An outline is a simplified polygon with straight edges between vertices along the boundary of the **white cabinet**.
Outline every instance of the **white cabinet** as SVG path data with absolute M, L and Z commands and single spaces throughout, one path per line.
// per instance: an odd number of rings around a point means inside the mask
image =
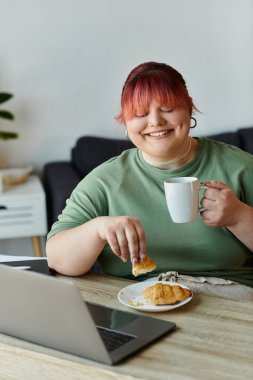
M 32 237 L 34 251 L 36 256 L 41 256 L 40 240 L 39 236 L 46 235 L 47 231 L 46 205 L 45 198 L 45 194 L 41 182 L 37 176 L 30 176 L 26 183 L 6 188 L 4 190 L 0 195 L 0 239 L 6 239 L 24 237 Z

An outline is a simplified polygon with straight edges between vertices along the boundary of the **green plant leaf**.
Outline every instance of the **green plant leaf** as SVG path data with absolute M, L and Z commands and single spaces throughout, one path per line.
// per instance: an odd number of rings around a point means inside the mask
M 13 95 L 9 93 L 0 93 L 0 104 L 1 104 L 7 101 L 13 97 Z
M 0 131 L 0 139 L 5 140 L 11 139 L 15 139 L 18 138 L 18 134 L 13 132 L 8 132 Z
M 3 110 L 0 110 L 0 118 L 2 118 L 10 120 L 14 120 L 14 116 L 11 112 Z

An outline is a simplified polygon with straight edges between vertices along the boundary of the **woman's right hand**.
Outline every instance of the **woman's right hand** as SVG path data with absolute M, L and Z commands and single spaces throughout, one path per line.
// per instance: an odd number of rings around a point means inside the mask
M 146 243 L 145 234 L 142 226 L 139 219 L 133 217 L 127 216 L 112 217 L 107 216 L 97 218 L 98 228 L 98 233 L 101 239 L 107 242 L 114 253 L 117 256 L 124 262 L 126 262 L 130 253 L 131 262 L 134 264 L 145 259 L 146 255 Z

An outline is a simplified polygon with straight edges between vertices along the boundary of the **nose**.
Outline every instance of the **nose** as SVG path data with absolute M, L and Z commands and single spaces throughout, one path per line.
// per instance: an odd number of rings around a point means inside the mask
M 160 125 L 164 125 L 165 123 L 165 121 L 159 109 L 154 111 L 150 112 L 148 121 L 148 125 L 154 127 L 156 127 Z

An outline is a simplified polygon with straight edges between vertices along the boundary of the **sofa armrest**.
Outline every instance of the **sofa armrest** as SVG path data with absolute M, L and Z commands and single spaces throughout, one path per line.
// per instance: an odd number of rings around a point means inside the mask
M 81 178 L 70 162 L 52 162 L 45 165 L 43 174 L 44 184 L 46 195 L 47 210 L 48 222 L 48 230 L 50 230 L 53 223 L 57 220 L 58 216 L 61 212 L 65 206 L 67 198 L 70 196 L 73 190 L 79 182 Z

